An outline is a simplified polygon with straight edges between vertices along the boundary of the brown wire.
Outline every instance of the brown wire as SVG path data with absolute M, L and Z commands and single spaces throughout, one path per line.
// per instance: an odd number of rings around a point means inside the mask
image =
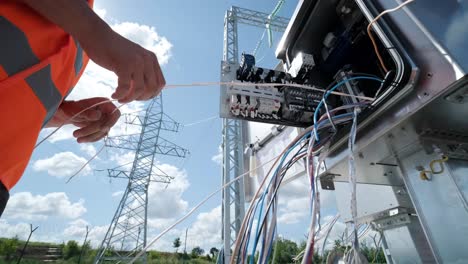
M 375 52 L 381 65 L 386 74 L 388 70 L 378 49 L 376 41 L 372 34 L 371 29 L 373 24 L 384 15 L 388 13 L 396 11 L 408 4 L 414 1 L 415 0 L 408 0 L 394 8 L 386 10 L 381 13 L 370 22 L 367 27 L 367 33 L 373 45 L 374 49 Z

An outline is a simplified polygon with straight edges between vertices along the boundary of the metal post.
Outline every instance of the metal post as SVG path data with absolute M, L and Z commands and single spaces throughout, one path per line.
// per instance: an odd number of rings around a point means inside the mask
M 232 6 L 226 13 L 224 23 L 224 34 L 223 61 L 230 63 L 238 63 L 238 23 L 240 23 L 263 28 L 268 25 L 274 31 L 284 31 L 288 25 L 289 19 L 281 17 L 271 17 L 270 14 Z M 222 236 L 224 252 L 224 263 L 227 264 L 231 261 L 231 248 L 239 232 L 240 228 L 245 212 L 245 203 L 244 180 L 240 179 L 223 191 L 222 198 Z M 244 163 L 243 154 L 245 132 L 247 127 L 244 121 L 229 119 L 223 119 L 223 144 L 222 142 L 223 156 L 222 172 L 223 186 L 244 172 Z
M 21 261 L 26 249 L 32 235 L 34 231 L 36 231 L 38 228 L 38 226 L 33 229 L 32 224 L 30 224 L 30 233 L 26 242 L 22 250 L 19 258 L 17 262 L 17 264 L 19 264 Z
M 82 263 L 81 262 L 81 260 L 85 250 L 85 246 L 87 241 L 88 233 L 89 235 L 89 229 L 87 225 L 86 227 L 86 233 L 84 241 L 82 247 L 78 261 L 78 264 Z
M 188 253 L 186 251 L 187 240 L 188 228 L 186 228 L 185 236 L 184 249 L 184 254 Z

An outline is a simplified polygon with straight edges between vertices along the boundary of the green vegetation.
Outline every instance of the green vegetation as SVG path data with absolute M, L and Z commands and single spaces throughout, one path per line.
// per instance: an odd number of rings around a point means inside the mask
M 16 255 L 17 249 L 19 246 L 19 241 L 17 237 L 16 237 L 12 239 L 1 239 L 0 242 L 0 255 L 4 257 L 4 260 L 8 261 L 12 261 L 15 257 Z
M 26 252 L 21 262 L 23 264 L 36 264 L 43 263 L 40 258 L 45 256 L 49 247 L 58 249 L 58 260 L 53 263 L 62 264 L 74 264 L 78 263 L 85 264 L 92 263 L 96 254 L 96 250 L 91 248 L 89 242 L 82 246 L 75 241 L 69 241 L 66 243 L 60 244 L 56 244 L 36 242 L 30 242 Z M 153 264 L 206 264 L 215 263 L 219 252 L 217 248 L 213 247 L 205 254 L 204 250 L 200 247 L 194 247 L 189 254 L 185 253 L 173 253 L 154 251 L 148 251 L 148 263 Z M 283 264 L 296 263 L 295 259 L 304 249 L 306 245 L 305 242 L 299 244 L 290 240 L 279 238 L 275 243 L 275 250 L 272 256 L 275 261 L 270 260 L 269 263 Z M 0 264 L 15 263 L 20 254 L 25 241 L 21 241 L 17 238 L 8 239 L 0 238 Z M 385 263 L 385 258 L 383 250 L 361 244 L 361 251 L 370 263 Z M 341 240 L 336 240 L 333 249 L 334 252 L 345 252 L 348 248 L 342 244 Z M 314 263 L 321 263 L 325 261 L 330 251 L 326 251 L 323 257 L 315 253 L 314 256 Z M 180 239 L 175 239 L 173 245 L 177 252 L 180 246 Z M 254 259 L 258 259 L 259 255 L 257 253 Z M 248 255 L 248 260 L 252 257 Z
M 173 241 L 173 246 L 176 250 L 176 254 L 177 253 L 179 248 L 181 245 L 181 241 L 179 237 L 177 238 Z

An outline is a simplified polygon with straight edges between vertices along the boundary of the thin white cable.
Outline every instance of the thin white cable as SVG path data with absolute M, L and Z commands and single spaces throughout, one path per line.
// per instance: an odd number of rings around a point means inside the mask
M 354 260 L 359 262 L 359 258 L 357 254 L 359 247 L 359 240 L 357 232 L 357 207 L 356 188 L 357 186 L 356 171 L 354 155 L 354 148 L 356 139 L 357 123 L 358 107 L 355 107 L 353 114 L 353 121 L 350 133 L 348 142 L 349 154 L 348 162 L 349 170 L 349 183 L 351 195 L 350 200 L 350 207 L 352 219 L 353 237 L 352 249 L 354 257 Z
M 369 101 L 373 101 L 375 98 L 363 96 L 353 95 L 348 94 L 335 91 L 328 91 L 324 89 L 299 84 L 291 83 L 263 83 L 231 82 L 194 82 L 196 83 L 184 84 L 174 84 L 166 85 L 165 88 L 187 87 L 206 86 L 232 85 L 248 87 L 285 87 L 283 86 L 301 88 L 305 89 L 324 93 L 327 92 L 331 94 L 355 98 Z
M 196 121 L 186 124 L 182 124 L 183 127 L 189 127 L 195 125 L 196 125 L 209 121 L 219 118 L 219 116 L 215 115 L 217 116 L 214 116 L 207 118 Z
M 166 85 L 165 89 L 169 88 L 184 87 L 208 86 L 229 85 L 234 85 L 248 87 L 268 87 L 281 86 L 296 87 L 315 91 L 324 93 L 327 92 L 326 90 L 310 86 L 290 83 L 286 84 L 272 83 L 252 83 L 230 82 L 194 82 L 196 83 L 184 84 L 174 84 Z M 35 145 L 34 149 L 36 148 L 53 135 L 64 126 L 68 122 L 72 120 L 84 112 L 97 106 L 103 104 L 115 101 L 118 101 L 114 99 L 112 100 L 110 99 L 105 101 L 100 102 L 82 110 L 76 114 L 59 126 L 48 135 L 42 139 Z M 363 100 L 371 101 L 375 100 L 375 98 L 353 95 L 348 94 L 334 91 L 327 91 L 332 94 L 349 97 L 355 98 Z M 127 104 L 123 104 L 119 106 L 116 108 L 118 109 Z
M 340 216 L 339 212 L 332 221 L 332 222 L 328 228 L 325 234 L 324 239 L 322 243 L 322 255 L 323 257 L 324 253 L 327 241 L 332 229 L 340 217 Z M 318 238 L 317 240 L 319 240 Z
M 105 146 L 105 144 L 87 161 L 87 162 L 83 164 L 81 168 L 76 172 L 74 174 L 70 176 L 66 182 L 67 183 L 68 183 L 77 175 L 93 160 L 104 150 Z

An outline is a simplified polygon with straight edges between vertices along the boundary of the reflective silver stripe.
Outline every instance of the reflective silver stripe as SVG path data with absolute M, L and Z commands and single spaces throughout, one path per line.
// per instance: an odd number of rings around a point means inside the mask
M 12 23 L 2 16 L 0 16 L 0 34 L 2 35 L 2 39 L 0 42 L 0 63 L 7 74 L 10 76 L 20 72 L 40 62 L 32 50 L 25 34 Z M 47 64 L 47 66 L 33 73 L 29 76 L 25 78 L 25 80 L 44 107 L 46 109 L 47 113 L 44 124 L 48 122 L 55 112 L 59 105 L 62 99 L 62 95 L 57 88 L 54 83 L 51 76 L 51 66 Z
M 75 40 L 75 44 L 77 48 L 77 52 L 74 65 L 75 71 L 75 75 L 78 75 L 81 70 L 83 66 L 83 50 L 80 44 L 77 40 L 73 39 Z
M 38 63 L 39 63 L 39 59 L 34 54 L 24 33 L 13 24 L 2 16 L 0 16 L 0 32 L 2 36 L 0 43 L 0 63 L 5 71 L 10 76 L 21 71 L 26 69 Z
M 40 70 L 28 76 L 25 80 L 46 109 L 47 113 L 44 123 L 45 124 L 49 121 L 57 109 L 62 100 L 62 96 L 56 87 L 51 78 L 51 67 L 52 66 L 48 65 Z

